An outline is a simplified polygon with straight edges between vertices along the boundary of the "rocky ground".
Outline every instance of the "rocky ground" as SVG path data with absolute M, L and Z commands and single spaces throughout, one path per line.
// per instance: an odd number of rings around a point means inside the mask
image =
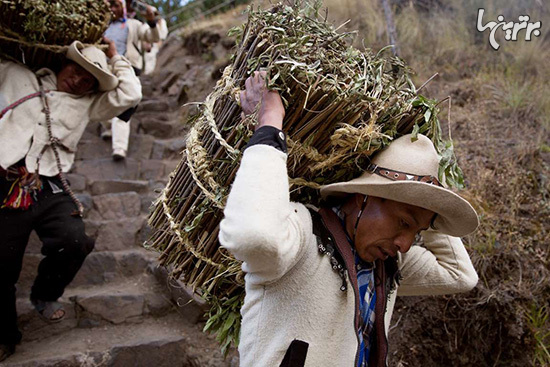
M 165 270 L 156 266 L 156 254 L 142 247 L 148 235 L 147 216 L 149 207 L 181 158 L 180 153 L 185 143 L 185 118 L 195 107 L 179 108 L 184 103 L 203 100 L 219 76 L 219 70 L 227 60 L 227 54 L 234 42 L 224 37 L 224 32 L 201 32 L 183 42 L 179 36 L 169 39 L 159 57 L 157 72 L 141 78 L 144 98 L 131 121 L 132 130 L 128 157 L 124 161 L 114 162 L 111 157 L 111 142 L 100 139 L 100 123 L 90 123 L 80 143 L 74 167 L 68 177 L 74 190 L 86 208 L 84 218 L 88 234 L 96 239 L 96 246 L 61 299 L 67 311 L 67 316 L 61 323 L 50 325 L 40 319 L 29 302 L 29 293 L 41 256 L 39 239 L 33 234 L 25 257 L 23 270 L 17 287 L 19 322 L 24 337 L 15 354 L 0 365 L 7 367 L 59 366 L 235 366 L 239 363 L 234 351 L 224 360 L 215 339 L 202 332 L 204 307 L 199 300 L 193 299 L 182 285 L 168 279 Z M 202 66 L 204 60 L 211 61 L 207 67 Z

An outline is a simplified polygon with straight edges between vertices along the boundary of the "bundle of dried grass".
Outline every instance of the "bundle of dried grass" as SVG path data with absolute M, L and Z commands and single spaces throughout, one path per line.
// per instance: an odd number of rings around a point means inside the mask
M 214 90 L 201 105 L 201 111 L 194 119 L 187 141 L 185 156 L 171 176 L 168 184 L 156 202 L 148 220 L 154 231 L 146 246 L 161 252 L 160 264 L 173 266 L 172 275 L 180 279 L 213 304 L 206 329 L 216 331 L 224 350 L 232 340 L 237 341 L 240 321 L 239 310 L 244 292 L 240 264 L 218 245 L 219 224 L 230 185 L 238 168 L 243 148 L 253 132 L 254 117 L 242 122 L 237 96 L 247 77 L 255 70 L 267 69 L 269 87 L 279 91 L 286 106 L 284 129 L 288 135 L 289 151 L 288 163 L 292 200 L 317 203 L 319 185 L 350 179 L 359 175 L 371 155 L 391 142 L 394 137 L 407 133 L 424 133 L 430 137 L 443 157 L 440 178 L 455 186 L 461 183 L 461 174 L 453 159 L 452 146 L 443 143 L 437 115 L 437 103 L 419 95 L 409 77 L 409 70 L 401 59 L 381 57 L 382 51 L 374 55 L 370 50 L 360 51 L 347 45 L 351 34 L 338 32 L 319 15 L 320 3 L 310 7 L 305 3 L 292 6 L 278 5 L 268 11 L 249 9 L 249 18 L 245 27 L 231 31 L 237 35 L 238 47 L 231 65 L 227 67 Z
M 55 1 L 39 0 L 0 0 L 0 47 L 3 57 L 8 57 L 24 63 L 30 67 L 48 66 L 56 63 L 60 59 L 60 54 L 66 52 L 66 46 L 76 40 L 86 44 L 93 44 L 99 41 L 107 27 L 110 19 L 110 10 L 106 2 L 95 0 L 59 0 Z

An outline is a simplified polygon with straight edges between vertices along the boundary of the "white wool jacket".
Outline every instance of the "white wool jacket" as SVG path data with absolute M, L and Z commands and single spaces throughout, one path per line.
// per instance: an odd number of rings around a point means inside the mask
M 128 60 L 122 56 L 116 54 L 110 61 L 112 70 L 119 80 L 119 84 L 114 90 L 78 96 L 57 90 L 57 78 L 55 73 L 48 69 L 41 69 L 35 73 L 23 66 L 12 62 L 0 60 L 0 111 L 5 109 L 24 97 L 40 91 L 37 75 L 40 75 L 45 90 L 50 90 L 46 95 L 50 111 L 53 136 L 59 140 L 63 147 L 58 149 L 62 171 L 67 172 L 72 166 L 77 145 L 89 121 L 104 121 L 120 114 L 129 108 L 137 105 L 141 99 L 141 85 Z M 38 158 L 43 151 L 39 166 L 39 174 L 50 177 L 59 174 L 53 150 L 51 148 L 47 129 L 43 103 L 40 97 L 34 97 L 6 111 L 0 119 L 0 166 L 5 169 L 23 159 L 29 172 L 36 172 Z
M 354 366 L 358 343 L 354 326 L 355 298 L 353 289 L 348 280 L 347 291 L 341 291 L 342 279 L 332 269 L 328 256 L 322 256 L 317 249 L 316 238 L 312 231 L 312 218 L 307 208 L 302 204 L 290 202 L 286 163 L 287 155 L 273 147 L 266 145 L 254 145 L 245 150 L 225 208 L 219 236 L 220 243 L 241 261 L 245 277 L 246 296 L 241 312 L 242 316 L 241 337 L 239 347 L 241 367 L 279 366 L 291 342 L 296 339 L 309 343 L 305 365 L 311 367 L 334 366 Z M 403 277 L 396 295 L 439 295 L 470 290 L 476 285 L 478 278 L 461 240 L 431 231 L 424 231 L 425 247 L 415 245 L 405 254 L 399 255 L 400 270 Z M 394 291 L 389 297 L 384 317 L 386 334 L 388 330 L 396 296 Z
M 147 23 L 143 23 L 136 19 L 127 19 L 125 23 L 128 28 L 128 33 L 126 53 L 125 55 L 134 67 L 138 69 L 143 69 L 142 41 L 152 43 L 160 41 L 160 33 L 162 30 L 158 25 L 154 27 L 150 27 Z

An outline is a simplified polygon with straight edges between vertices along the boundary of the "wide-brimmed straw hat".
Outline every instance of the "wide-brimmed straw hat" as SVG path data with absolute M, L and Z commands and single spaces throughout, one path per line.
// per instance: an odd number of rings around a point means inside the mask
M 109 91 L 115 89 L 119 82 L 117 77 L 110 72 L 107 62 L 105 53 L 93 46 L 85 47 L 80 41 L 75 41 L 70 45 L 66 55 L 67 58 L 75 62 L 89 72 L 98 80 L 99 86 L 99 91 Z
M 361 176 L 350 181 L 331 184 L 320 187 L 321 194 L 324 199 L 328 197 L 342 197 L 348 194 L 357 193 L 379 197 L 409 204 L 431 210 L 437 214 L 432 224 L 433 228 L 443 233 L 458 237 L 466 235 L 474 231 L 479 223 L 477 213 L 467 201 L 445 187 L 437 180 L 439 167 L 439 159 L 433 144 L 430 139 L 418 133 L 418 140 L 412 141 L 412 134 L 401 137 L 390 143 L 388 147 L 374 156 L 372 162 Z

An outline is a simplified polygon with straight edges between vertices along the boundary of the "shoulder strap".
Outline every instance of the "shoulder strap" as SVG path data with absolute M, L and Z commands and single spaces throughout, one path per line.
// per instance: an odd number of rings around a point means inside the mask
M 324 225 L 321 215 L 315 210 L 308 208 L 312 217 L 313 229 L 313 233 L 316 237 L 319 252 L 323 255 L 329 256 L 331 266 L 334 271 L 337 272 L 342 280 L 342 284 L 340 288 L 341 291 L 347 291 L 347 274 L 348 276 L 347 268 L 342 256 L 338 250 L 330 233 Z
M 329 208 L 324 207 L 319 210 L 319 213 L 326 228 L 331 234 L 335 244 L 345 263 L 349 276 L 349 280 L 353 287 L 355 296 L 355 300 L 357 307 L 355 307 L 355 326 L 358 330 L 360 318 L 361 320 L 360 311 L 358 305 L 360 304 L 359 295 L 357 276 L 355 265 L 355 259 L 348 241 L 339 219 L 335 213 Z
M 35 92 L 21 98 L 13 103 L 9 105 L 1 111 L 0 112 L 0 117 L 1 119 L 4 115 L 6 113 L 10 110 L 13 109 L 23 103 L 33 98 L 41 96 L 41 92 Z M 49 93 L 49 90 L 46 90 L 45 93 Z

